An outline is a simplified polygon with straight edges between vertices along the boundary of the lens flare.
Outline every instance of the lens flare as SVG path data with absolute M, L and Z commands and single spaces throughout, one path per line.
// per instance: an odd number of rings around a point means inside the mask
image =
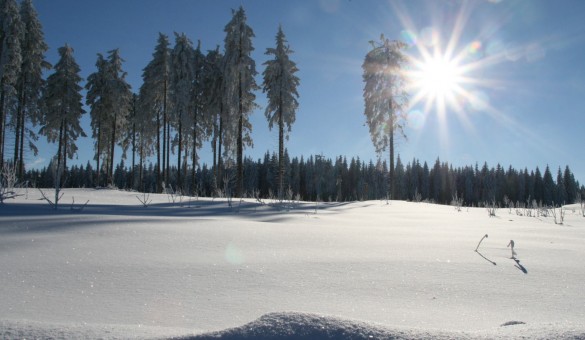
M 404 30 L 402 31 L 401 32 L 401 37 L 404 42 L 410 46 L 416 45 L 417 43 L 417 38 L 416 33 L 413 32 L 409 30 Z
M 415 130 L 420 130 L 424 127 L 426 120 L 426 118 L 422 111 L 418 110 L 413 110 L 408 113 L 408 114 L 407 118 L 409 127 L 413 128 Z
M 224 257 L 227 262 L 233 265 L 238 265 L 244 263 L 245 259 L 243 254 L 241 250 L 236 246 L 232 243 L 229 243 L 226 248 L 224 252 Z

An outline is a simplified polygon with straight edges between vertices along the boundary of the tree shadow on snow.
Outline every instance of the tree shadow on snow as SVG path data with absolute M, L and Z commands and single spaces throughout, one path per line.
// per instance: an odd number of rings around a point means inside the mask
M 514 257 L 512 259 L 517 263 L 514 266 L 520 270 L 525 274 L 529 273 L 528 272 L 526 268 L 521 264 L 520 265 L 520 260 Z

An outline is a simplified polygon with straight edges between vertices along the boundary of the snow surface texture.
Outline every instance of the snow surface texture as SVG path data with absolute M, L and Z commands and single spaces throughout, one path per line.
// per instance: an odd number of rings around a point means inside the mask
M 30 190 L 0 206 L 0 338 L 156 338 L 179 337 L 185 339 L 402 338 L 585 338 L 585 295 L 582 288 L 585 277 L 585 218 L 567 206 L 564 225 L 555 225 L 553 218 L 520 216 L 500 208 L 492 219 L 482 207 L 456 211 L 453 207 L 395 201 L 375 201 L 348 203 L 301 203 L 283 208 L 275 204 L 261 204 L 253 200 L 233 200 L 231 208 L 226 199 L 174 199 L 166 195 L 151 195 L 149 207 L 143 207 L 135 192 L 89 190 L 65 190 L 58 212 L 40 200 L 38 191 Z M 510 239 L 515 241 L 516 258 L 511 260 Z M 479 241 L 485 234 L 489 235 L 474 252 Z M 75 209 L 90 200 L 83 210 Z

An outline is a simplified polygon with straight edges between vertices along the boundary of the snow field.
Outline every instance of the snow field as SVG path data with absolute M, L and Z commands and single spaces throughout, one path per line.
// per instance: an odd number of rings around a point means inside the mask
M 475 337 L 557 334 L 570 330 L 585 335 L 585 296 L 582 292 L 585 270 L 581 263 L 585 256 L 585 219 L 568 209 L 564 226 L 555 225 L 552 218 L 520 217 L 501 208 L 492 219 L 482 207 L 456 211 L 453 207 L 395 201 L 339 203 L 302 203 L 288 212 L 250 200 L 234 200 L 231 209 L 225 199 L 201 199 L 182 205 L 170 202 L 167 195 L 151 195 L 151 206 L 144 208 L 133 193 L 108 190 L 64 190 L 63 206 L 56 212 L 39 199 L 39 193 L 30 191 L 0 207 L 0 336 L 7 338 L 38 334 L 53 334 L 56 328 L 93 338 L 159 337 L 218 331 L 261 320 L 273 328 L 284 322 L 300 321 L 315 325 L 316 316 L 330 316 L 328 325 L 343 326 L 345 319 L 400 330 L 417 338 L 421 334 L 466 334 Z M 78 205 L 90 201 L 82 211 L 70 211 L 72 196 Z M 512 259 L 508 240 L 515 240 L 518 263 Z M 507 321 L 521 321 L 527 324 L 501 327 Z M 474 251 L 482 235 L 489 234 L 479 248 L 479 254 Z

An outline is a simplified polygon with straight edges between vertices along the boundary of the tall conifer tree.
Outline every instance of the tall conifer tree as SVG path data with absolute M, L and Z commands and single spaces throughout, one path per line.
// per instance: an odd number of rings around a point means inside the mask
M 42 88 L 44 85 L 43 70 L 50 69 L 51 65 L 45 60 L 45 52 L 49 49 L 45 42 L 41 24 L 36 11 L 33 6 L 32 0 L 25 0 L 21 3 L 20 14 L 24 32 L 20 43 L 22 52 L 22 61 L 17 85 L 18 99 L 16 114 L 13 117 L 13 124 L 15 128 L 15 138 L 14 159 L 18 176 L 22 179 L 24 168 L 24 154 L 25 138 L 28 137 L 29 143 L 29 147 L 36 156 L 38 151 L 34 143 L 38 138 L 33 130 L 27 127 L 27 122 L 35 126 L 38 124 L 40 117 L 40 100 L 42 93 Z
M 14 104 L 17 100 L 17 94 L 16 87 L 22 61 L 21 48 L 20 44 L 24 33 L 18 6 L 16 0 L 0 0 L 0 169 L 2 169 L 4 164 L 4 155 L 6 132 L 6 121 L 13 111 Z
M 226 93 L 226 108 L 229 118 L 226 122 L 225 145 L 232 148 L 235 142 L 237 167 L 236 174 L 236 196 L 243 196 L 243 151 L 244 145 L 253 146 L 250 134 L 252 129 L 249 119 L 252 110 L 256 108 L 254 91 L 259 88 L 256 83 L 254 78 L 257 74 L 254 61 L 251 57 L 251 53 L 254 49 L 252 45 L 252 39 L 255 35 L 252 29 L 247 25 L 245 11 L 242 6 L 236 11 L 232 11 L 233 15 L 232 19 L 225 27 L 226 36 L 225 40 L 224 71 L 224 89 Z
M 278 184 L 279 196 L 282 197 L 284 190 L 283 186 L 285 173 L 284 164 L 284 138 L 288 139 L 288 134 L 291 130 L 291 126 L 295 122 L 296 116 L 295 112 L 298 107 L 298 96 L 297 87 L 300 83 L 299 79 L 295 74 L 298 70 L 296 64 L 289 59 L 289 55 L 293 52 L 287 44 L 287 41 L 280 25 L 276 38 L 276 48 L 267 48 L 266 55 L 273 55 L 274 59 L 265 62 L 266 67 L 263 73 L 263 91 L 267 93 L 268 101 L 268 105 L 265 111 L 266 118 L 268 119 L 270 130 L 276 123 L 279 131 L 279 177 Z M 285 125 L 287 129 L 285 135 Z
M 157 192 L 162 192 L 163 188 L 162 182 L 164 177 L 162 172 L 165 172 L 167 136 L 167 118 L 170 78 L 170 63 L 171 61 L 168 37 L 160 32 L 158 42 L 153 54 L 153 58 L 149 64 L 143 69 L 143 84 L 140 89 L 140 94 L 141 108 L 146 116 L 148 121 L 156 127 L 156 153 L 157 157 L 156 172 Z M 161 128 L 162 130 L 162 150 L 161 147 Z M 162 159 L 162 168 L 161 165 L 161 157 Z
M 394 181 L 394 147 L 395 131 L 399 132 L 404 136 L 403 126 L 405 117 L 402 111 L 408 106 L 408 95 L 406 91 L 406 81 L 403 72 L 408 62 L 407 56 L 402 51 L 407 47 L 404 43 L 397 41 L 390 41 L 382 35 L 379 43 L 371 42 L 373 49 L 367 53 L 362 67 L 363 71 L 365 109 L 364 113 L 367 121 L 373 143 L 378 153 L 389 149 L 390 166 L 388 179 L 390 198 L 394 197 L 395 188 Z
M 86 137 L 86 136 L 80 124 L 80 118 L 85 111 L 83 109 L 81 92 L 82 88 L 79 83 L 83 80 L 79 75 L 80 69 L 73 56 L 73 50 L 70 46 L 66 45 L 58 50 L 60 58 L 54 69 L 54 73 L 47 78 L 47 84 L 43 96 L 44 104 L 46 108 L 42 123 L 42 127 L 39 132 L 46 137 L 50 143 L 58 142 L 57 161 L 57 168 L 60 174 L 66 167 L 66 162 L 67 158 L 71 159 L 76 153 L 78 148 L 75 143 L 79 136 Z

